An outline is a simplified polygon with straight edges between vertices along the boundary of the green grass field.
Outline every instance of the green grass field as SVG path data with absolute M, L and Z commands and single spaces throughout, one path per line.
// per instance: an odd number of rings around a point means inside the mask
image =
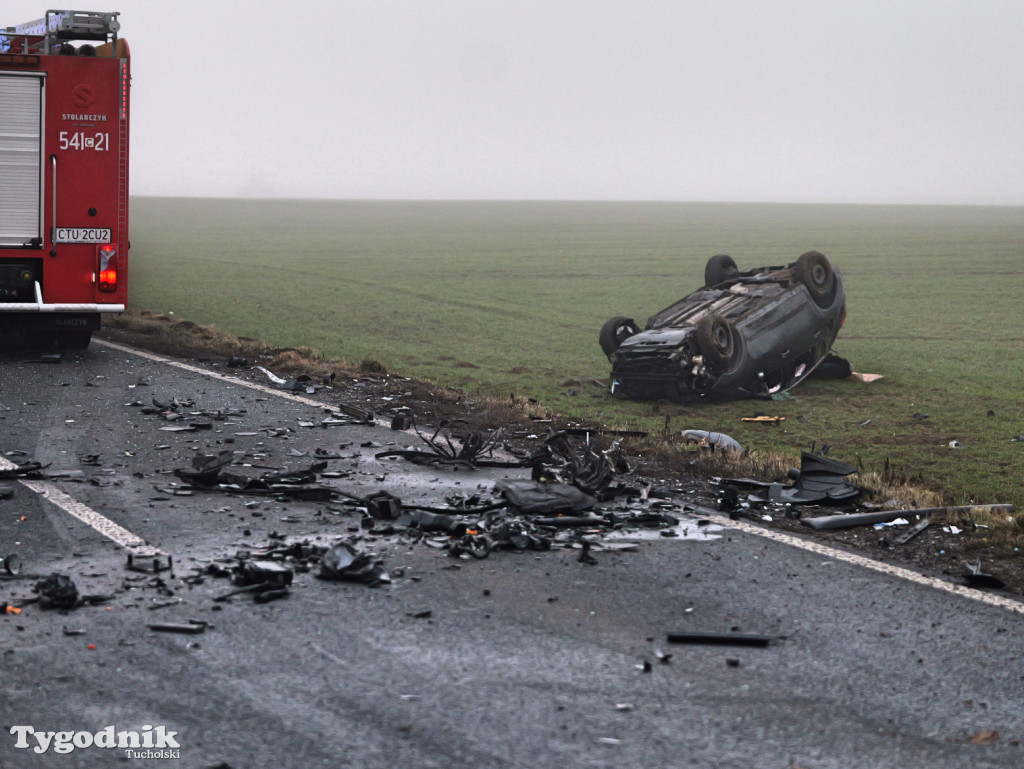
M 503 397 L 513 393 L 539 399 L 539 409 L 651 430 L 697 428 L 725 431 L 749 447 L 798 455 L 801 448 L 829 442 L 834 456 L 877 471 L 884 461 L 950 492 L 953 501 L 1024 503 L 1024 443 L 1010 440 L 1024 431 L 1024 208 L 640 203 L 269 201 L 140 198 L 133 201 L 130 307 L 162 312 L 281 346 L 307 345 L 352 362 L 376 358 L 396 373 Z M 586 380 L 608 377 L 610 368 L 597 343 L 599 327 L 612 314 L 645 318 L 702 285 L 704 262 L 714 253 L 730 253 L 742 268 L 784 263 L 813 248 L 824 252 L 846 277 L 848 317 L 835 348 L 861 371 L 885 375 L 876 383 L 806 381 L 785 400 L 686 406 L 617 400 Z M 739 421 L 758 412 L 787 417 L 781 428 Z

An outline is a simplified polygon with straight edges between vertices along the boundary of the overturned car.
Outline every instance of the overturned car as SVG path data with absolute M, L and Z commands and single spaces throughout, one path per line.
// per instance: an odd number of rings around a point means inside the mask
M 612 394 L 641 399 L 665 399 L 688 402 L 705 399 L 733 399 L 770 396 L 787 390 L 809 376 L 828 354 L 845 318 L 845 295 L 842 276 L 819 251 L 809 251 L 790 264 L 740 271 L 732 257 L 722 254 L 711 257 L 705 268 L 705 286 L 650 317 L 643 332 L 631 318 L 617 316 L 608 320 L 600 331 L 600 345 L 612 364 Z

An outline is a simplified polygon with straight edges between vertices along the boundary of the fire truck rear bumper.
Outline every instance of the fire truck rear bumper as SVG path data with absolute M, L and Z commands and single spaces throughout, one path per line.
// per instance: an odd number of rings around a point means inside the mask
M 0 312 L 31 313 L 110 313 L 125 312 L 125 304 L 103 303 L 47 303 L 43 302 L 40 284 L 36 281 L 35 286 L 35 302 L 16 302 L 0 303 Z

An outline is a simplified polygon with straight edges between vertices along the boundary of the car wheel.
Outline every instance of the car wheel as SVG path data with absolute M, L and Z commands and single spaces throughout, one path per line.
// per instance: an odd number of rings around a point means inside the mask
M 735 262 L 730 255 L 720 254 L 710 258 L 705 267 L 705 287 L 712 287 L 726 281 L 738 274 L 739 270 Z
M 640 332 L 639 328 L 633 319 L 620 316 L 616 316 L 608 320 L 603 326 L 600 333 L 600 345 L 606 356 L 610 356 L 617 350 L 624 340 Z
M 713 369 L 724 369 L 729 367 L 737 357 L 737 346 L 735 332 L 731 325 L 718 315 L 707 315 L 699 321 L 696 330 L 697 344 L 706 362 Z
M 827 258 L 818 251 L 809 251 L 800 256 L 793 268 L 794 275 L 798 281 L 805 285 L 812 298 L 818 306 L 825 308 L 829 307 L 835 299 L 835 292 L 836 284 L 834 272 Z

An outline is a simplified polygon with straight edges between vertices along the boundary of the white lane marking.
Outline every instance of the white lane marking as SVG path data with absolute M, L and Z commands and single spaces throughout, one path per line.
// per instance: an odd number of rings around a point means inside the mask
M 771 529 L 766 529 L 741 521 L 734 521 L 724 516 L 701 509 L 699 512 L 723 526 L 737 530 L 828 557 L 837 560 L 856 565 L 918 584 L 1015 612 L 1024 615 L 1024 603 L 1013 599 L 985 592 L 924 575 L 906 568 L 877 561 L 867 557 L 838 550 L 825 545 Z
M 329 408 L 327 404 L 287 392 L 244 380 L 225 374 L 212 371 L 147 352 L 104 340 L 97 339 L 93 342 L 125 353 L 141 357 L 210 378 L 225 381 L 233 384 L 242 386 L 268 394 L 292 400 L 296 402 L 322 409 Z
M 65 493 L 49 482 L 26 479 L 19 479 L 20 483 L 36 493 L 57 507 L 82 521 L 100 533 L 106 536 L 122 547 L 135 548 L 145 544 L 144 540 Z M 0 456 L 0 470 L 14 470 L 17 466 Z

